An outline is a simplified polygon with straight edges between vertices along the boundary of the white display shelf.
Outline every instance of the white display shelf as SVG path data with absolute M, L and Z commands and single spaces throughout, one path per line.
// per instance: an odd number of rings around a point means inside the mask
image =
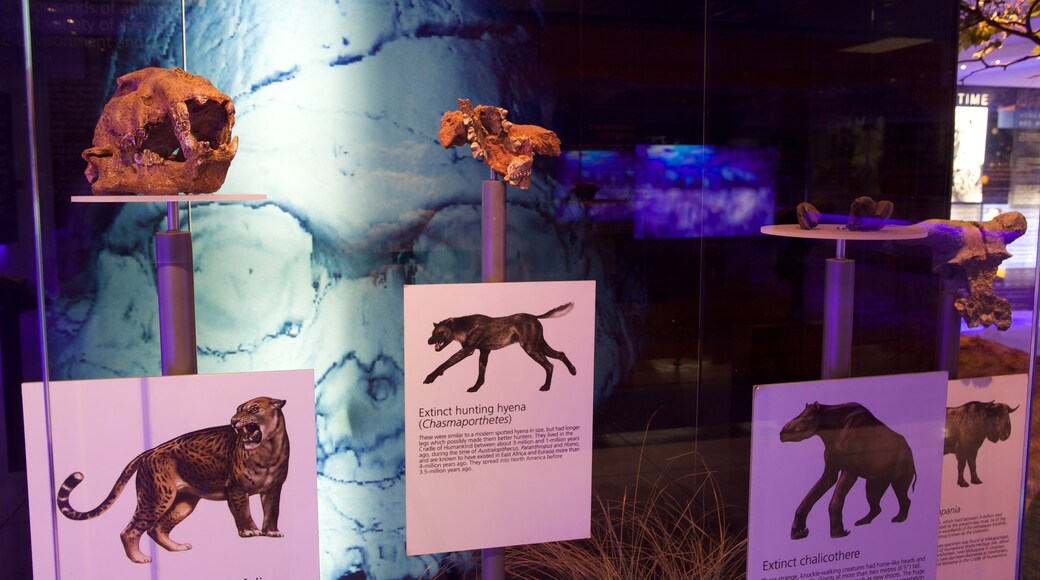
M 176 202 L 209 203 L 267 200 L 267 196 L 263 194 L 193 194 L 163 195 L 128 195 L 93 195 L 71 196 L 72 203 L 152 203 L 156 202 L 169 203 Z
M 883 229 L 876 231 L 854 231 L 846 229 L 845 225 L 831 224 L 822 224 L 813 229 L 806 230 L 795 224 L 761 226 L 760 232 L 764 234 L 777 236 L 831 240 L 876 241 L 908 240 L 926 238 L 928 229 L 919 225 L 886 225 Z

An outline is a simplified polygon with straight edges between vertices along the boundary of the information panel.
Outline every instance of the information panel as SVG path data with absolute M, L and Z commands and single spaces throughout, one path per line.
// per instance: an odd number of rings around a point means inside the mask
M 1024 451 L 1027 429 L 1024 405 L 1027 397 L 1027 379 L 1026 374 L 950 381 L 946 422 L 939 536 L 938 579 L 983 578 L 997 580 L 1016 579 L 1016 568 Z
M 53 460 L 53 483 L 48 464 L 48 438 L 43 386 L 37 383 L 23 385 L 33 572 L 36 579 L 56 578 L 55 561 L 63 578 L 166 580 L 201 578 L 308 580 L 319 577 L 314 380 L 313 370 L 50 382 L 50 437 Z
M 947 375 L 939 372 L 756 386 L 753 412 L 749 531 L 748 578 L 764 580 L 822 580 L 882 578 L 920 580 L 935 578 Z
M 405 286 L 404 294 L 407 553 L 411 555 L 575 539 L 589 537 L 591 506 L 591 447 L 594 367 L 595 285 L 593 281 L 513 283 Z

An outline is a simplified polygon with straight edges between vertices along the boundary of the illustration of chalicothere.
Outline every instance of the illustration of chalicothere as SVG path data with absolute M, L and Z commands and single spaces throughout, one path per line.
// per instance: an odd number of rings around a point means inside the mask
M 859 478 L 866 479 L 866 496 L 870 511 L 854 524 L 858 526 L 868 524 L 881 513 L 880 500 L 889 487 L 893 488 L 899 504 L 899 513 L 891 519 L 894 524 L 907 520 L 910 504 L 908 492 L 916 482 L 916 472 L 912 451 L 904 437 L 883 424 L 863 405 L 853 402 L 835 405 L 828 405 L 816 402 L 806 405 L 804 410 L 784 426 L 780 433 L 780 442 L 798 442 L 818 435 L 824 443 L 824 472 L 796 509 L 791 530 L 791 539 L 805 538 L 809 531 L 805 522 L 812 508 L 828 489 L 835 487 L 828 507 L 830 522 L 830 535 L 834 538 L 847 536 L 850 532 L 844 528 L 842 512 L 846 496 Z

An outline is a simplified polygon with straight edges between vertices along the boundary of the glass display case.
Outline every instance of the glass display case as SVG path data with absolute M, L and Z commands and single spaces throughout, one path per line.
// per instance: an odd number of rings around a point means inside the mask
M 1037 169 L 1034 88 L 958 85 L 957 12 L 950 2 L 727 2 L 708 0 L 654 3 L 442 0 L 411 3 L 121 0 L 0 2 L 0 314 L 7 472 L 5 483 L 26 497 L 21 385 L 162 376 L 155 234 L 176 225 L 192 236 L 196 372 L 204 375 L 314 369 L 316 558 L 322 578 L 473 578 L 481 569 L 477 552 L 406 555 L 405 286 L 481 282 L 481 184 L 489 170 L 464 147 L 445 149 L 438 140 L 439 119 L 462 98 L 507 109 L 510 121 L 550 128 L 561 139 L 561 155 L 534 158 L 530 189 L 506 188 L 505 279 L 512 282 L 595 280 L 591 540 L 506 547 L 504 570 L 515 577 L 580 577 L 596 561 L 593 577 L 780 577 L 791 570 L 749 561 L 749 524 L 760 484 L 752 452 L 759 392 L 828 379 L 914 385 L 904 377 L 947 372 L 949 382 L 1011 375 L 1022 410 L 1010 413 L 1012 439 L 985 446 L 967 474 L 1016 497 L 1015 518 L 1024 514 L 1038 486 L 1016 468 L 997 478 L 985 452 L 1028 453 L 1032 360 L 1036 339 Z M 92 195 L 82 156 L 120 76 L 146 67 L 181 68 L 206 78 L 233 100 L 238 149 L 219 194 L 264 197 L 232 203 L 79 203 L 72 198 Z M 1018 211 L 1029 227 L 1000 249 L 985 250 L 986 277 L 1010 324 L 967 325 L 957 309 L 968 288 L 927 235 L 828 240 L 766 235 L 763 230 L 797 227 L 799 204 L 811 203 L 831 229 L 845 228 L 854 199 L 892 202 L 888 233 L 935 219 L 972 225 Z M 16 569 L 21 576 L 61 577 L 60 558 L 30 562 L 27 507 L 4 504 Z M 855 276 L 845 279 L 843 372 L 829 371 L 831 266 L 834 259 L 855 263 Z M 969 500 L 938 501 L 922 492 L 909 516 L 950 522 Z M 945 478 L 925 464 L 952 470 L 965 458 L 948 450 L 917 465 L 917 490 Z M 789 528 L 801 490 L 783 517 L 784 542 L 806 552 Z M 52 498 L 67 472 L 47 457 Z M 889 525 L 897 497 L 887 494 L 877 521 Z M 62 546 L 58 515 L 45 526 Z M 992 400 L 976 380 L 972 400 Z M 811 514 L 825 519 L 829 492 Z M 1003 558 L 1017 564 L 1020 550 L 1012 544 Z M 202 502 L 197 510 L 224 510 L 217 502 Z

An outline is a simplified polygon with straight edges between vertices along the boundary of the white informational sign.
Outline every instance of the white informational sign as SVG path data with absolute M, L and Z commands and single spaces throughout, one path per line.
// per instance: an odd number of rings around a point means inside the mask
M 753 411 L 748 564 L 748 578 L 761 580 L 879 578 L 926 580 L 935 578 L 947 373 L 939 372 L 756 386 Z
M 955 111 L 955 137 L 953 169 L 954 175 L 953 182 L 952 201 L 956 203 L 979 203 L 983 201 L 982 178 L 985 158 L 989 108 L 980 106 L 956 106 Z
M 585 538 L 590 534 L 591 498 L 591 452 L 594 358 L 595 282 L 503 283 L 405 286 L 404 294 L 407 553 L 413 555 Z
M 55 547 L 62 578 L 176 580 L 204 578 L 283 580 L 311 580 L 319 576 L 314 385 L 313 370 L 50 382 L 50 416 L 53 465 L 53 488 L 48 459 L 44 385 L 37 383 L 23 385 L 33 570 L 35 579 L 55 578 Z
M 952 580 L 964 578 L 985 578 L 989 580 L 1011 580 L 1016 577 L 1017 553 L 1024 452 L 1027 432 L 1025 404 L 1027 396 L 1027 379 L 1026 374 L 950 381 L 949 386 L 939 532 L 938 578 Z

